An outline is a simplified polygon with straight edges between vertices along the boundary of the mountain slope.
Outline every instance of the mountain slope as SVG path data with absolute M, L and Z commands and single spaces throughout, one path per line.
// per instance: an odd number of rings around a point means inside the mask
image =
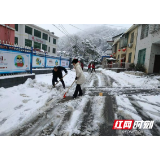
M 82 40 L 83 41 L 87 39 L 92 45 L 96 46 L 96 49 L 99 53 L 104 52 L 106 51 L 109 46 L 107 43 L 108 40 L 112 40 L 112 37 L 124 32 L 127 29 L 121 29 L 111 28 L 103 25 L 101 26 L 95 27 L 88 29 L 87 29 L 82 32 L 77 32 L 79 33 L 72 35 L 68 35 L 73 38 L 72 39 L 72 40 L 66 36 L 61 37 L 58 41 L 58 50 L 62 51 L 66 51 L 72 54 L 73 54 L 73 48 L 71 48 L 75 45 L 78 45 L 83 50 Z

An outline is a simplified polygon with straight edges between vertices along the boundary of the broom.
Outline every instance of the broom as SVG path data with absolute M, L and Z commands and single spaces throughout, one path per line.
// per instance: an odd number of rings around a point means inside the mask
M 67 94 L 69 90 L 72 86 L 76 80 L 75 80 L 68 89 L 67 92 L 66 91 L 63 97 L 64 98 L 66 98 L 66 94 Z

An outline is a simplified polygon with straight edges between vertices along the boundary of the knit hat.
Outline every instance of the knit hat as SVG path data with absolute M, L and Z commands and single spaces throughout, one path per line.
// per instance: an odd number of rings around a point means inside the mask
M 72 63 L 75 63 L 75 65 L 78 61 L 78 59 L 73 59 Z

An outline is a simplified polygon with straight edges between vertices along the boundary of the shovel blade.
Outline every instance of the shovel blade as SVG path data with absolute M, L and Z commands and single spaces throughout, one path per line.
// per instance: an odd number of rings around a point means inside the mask
M 66 92 L 63 97 L 64 98 L 66 98 Z

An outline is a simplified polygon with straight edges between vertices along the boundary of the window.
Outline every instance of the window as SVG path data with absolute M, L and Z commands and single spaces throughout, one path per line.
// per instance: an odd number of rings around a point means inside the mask
M 140 39 L 144 39 L 145 38 L 148 36 L 149 26 L 148 24 L 143 24 L 142 27 L 141 31 L 141 35 Z
M 54 47 L 52 53 L 56 53 L 56 49 Z
M 44 40 L 48 40 L 48 35 L 44 33 L 43 34 L 43 38 Z
M 120 40 L 118 44 L 120 46 L 117 48 L 121 49 L 120 42 Z
M 34 48 L 36 48 L 41 49 L 41 43 L 34 42 Z
M 19 45 L 18 44 L 18 37 L 15 37 L 15 44 Z
M 123 37 L 120 39 L 120 43 L 118 44 L 120 44 L 119 48 L 127 47 L 127 38 Z
M 41 32 L 35 29 L 34 30 L 34 36 L 41 38 Z
M 117 52 L 117 43 L 115 46 L 115 52 Z
M 114 53 L 117 52 L 117 44 L 115 44 L 112 48 L 112 52 Z
M 50 47 L 48 47 L 48 52 L 50 52 Z
M 49 38 L 49 43 L 50 41 L 50 36 Z
M 18 24 L 15 24 L 15 30 L 18 31 Z
M 118 56 L 118 61 L 119 59 L 119 54 Z
M 134 31 L 131 35 L 130 43 L 133 43 L 134 39 Z
M 56 39 L 53 38 L 53 44 L 56 44 Z
M 129 53 L 128 59 L 128 63 L 132 63 L 131 62 L 132 53 Z
M 47 45 L 43 44 L 42 45 L 42 49 L 45 51 L 47 51 Z
M 25 33 L 27 33 L 31 35 L 32 35 L 32 28 L 27 26 L 25 26 Z
M 25 39 L 25 46 L 32 47 L 32 41 L 27 39 Z
M 138 62 L 136 63 L 144 65 L 145 61 L 145 59 L 146 49 L 142 49 L 144 50 L 139 50 L 138 57 Z

